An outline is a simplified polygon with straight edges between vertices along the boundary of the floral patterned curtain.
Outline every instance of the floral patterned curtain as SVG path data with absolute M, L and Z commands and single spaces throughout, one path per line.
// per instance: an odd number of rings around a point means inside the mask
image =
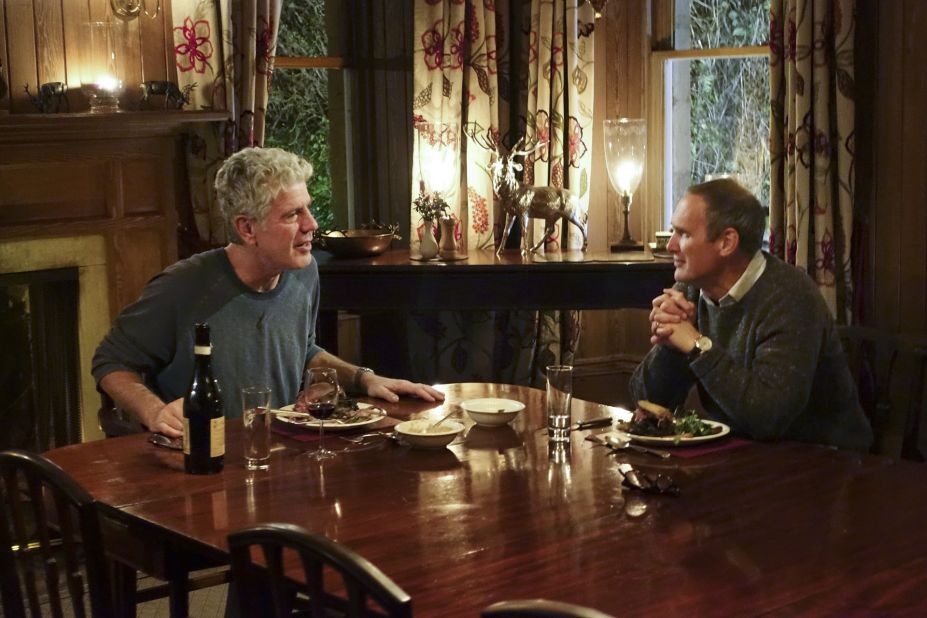
M 276 44 L 282 0 L 261 0 L 245 2 L 238 0 L 172 0 L 174 56 L 180 88 L 190 92 L 190 109 L 228 110 L 229 120 L 218 125 L 199 125 L 191 132 L 187 147 L 187 162 L 193 218 L 201 245 L 221 245 L 227 242 L 227 235 L 213 189 L 215 175 L 225 158 L 242 148 L 263 145 L 266 109 L 273 66 L 273 52 Z
M 851 270 L 850 258 L 854 192 L 854 56 L 855 0 L 772 0 L 770 36 L 771 129 L 770 250 L 813 276 L 837 321 L 849 321 Z
M 588 172 L 592 159 L 582 135 L 592 124 L 593 10 L 585 2 L 578 10 L 573 0 L 533 0 L 529 3 L 505 0 L 415 0 L 414 39 L 414 120 L 458 123 L 464 140 L 461 192 L 447 197 L 458 223 L 463 247 L 471 250 L 495 248 L 506 216 L 494 196 L 489 169 L 491 153 L 474 138 L 490 136 L 510 147 L 525 133 L 542 147 L 525 164 L 525 183 L 571 188 L 578 196 L 584 213 L 588 208 Z M 412 362 L 418 379 L 442 378 L 475 379 L 518 383 L 541 384 L 545 365 L 570 361 L 578 339 L 576 312 L 561 316 L 559 312 L 510 312 L 412 316 L 419 332 L 410 332 L 410 349 L 431 354 Z M 411 249 L 416 252 L 422 233 L 422 220 L 412 211 Z M 581 248 L 582 238 L 571 230 L 566 242 L 570 248 Z M 550 250 L 559 250 L 559 228 L 545 246 Z M 543 226 L 538 224 L 529 234 L 543 234 Z M 511 23 L 521 24 L 513 33 Z M 516 102 L 510 94 L 520 92 Z M 561 346 L 561 332 L 567 333 Z

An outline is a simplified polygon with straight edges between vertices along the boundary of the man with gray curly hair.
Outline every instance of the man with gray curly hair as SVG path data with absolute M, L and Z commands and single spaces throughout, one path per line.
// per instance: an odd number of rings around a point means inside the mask
M 315 330 L 319 303 L 319 274 L 311 253 L 313 234 L 319 227 L 310 210 L 311 200 L 305 182 L 312 176 L 312 165 L 296 155 L 276 148 L 249 148 L 232 155 L 218 172 L 215 187 L 232 242 L 225 247 L 207 251 L 174 264 L 151 280 L 137 301 L 125 308 L 97 349 L 91 369 L 100 389 L 109 394 L 118 406 L 133 413 L 149 430 L 178 438 L 183 432 L 182 400 L 193 372 L 194 323 L 208 322 L 214 348 L 213 371 L 225 393 L 226 416 L 240 416 L 239 388 L 260 383 L 271 387 L 274 408 L 296 401 L 305 367 L 335 367 L 341 383 L 361 393 L 395 402 L 403 394 L 431 401 L 443 399 L 443 394 L 430 386 L 379 376 L 371 370 L 348 363 L 317 346 Z

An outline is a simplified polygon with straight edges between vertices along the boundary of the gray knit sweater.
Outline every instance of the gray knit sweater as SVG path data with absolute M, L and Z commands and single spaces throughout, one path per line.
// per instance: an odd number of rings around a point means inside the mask
M 766 254 L 767 267 L 757 282 L 739 302 L 721 308 L 698 298 L 698 288 L 683 286 L 688 297 L 698 304 L 697 329 L 712 339 L 713 347 L 690 362 L 686 355 L 664 346 L 654 346 L 631 376 L 631 395 L 673 408 L 683 402 L 693 384 L 697 385 L 703 406 L 710 418 L 729 424 L 734 431 L 758 440 L 780 439 L 833 445 L 842 448 L 867 450 L 872 442 L 871 428 L 859 404 L 856 391 L 829 309 L 811 279 L 802 271 Z

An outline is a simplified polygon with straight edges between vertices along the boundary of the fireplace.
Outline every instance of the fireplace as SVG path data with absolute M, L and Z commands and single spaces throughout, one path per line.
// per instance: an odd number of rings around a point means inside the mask
M 185 168 L 184 134 L 190 123 L 213 122 L 227 119 L 223 112 L 148 111 L 113 114 L 12 114 L 0 117 L 0 274 L 28 273 L 65 268 L 76 269 L 77 384 L 73 387 L 80 413 L 79 436 L 84 441 L 103 437 L 96 420 L 100 402 L 90 370 L 92 355 L 118 311 L 136 299 L 149 279 L 177 259 L 177 204 L 189 201 Z
M 96 416 L 100 401 L 90 371 L 92 354 L 109 325 L 108 277 L 103 238 L 99 236 L 11 241 L 0 244 L 0 284 L 7 305 L 4 344 L 8 352 L 14 342 L 26 347 L 18 373 L 14 362 L 8 380 L 19 387 L 18 393 L 5 393 L 2 400 L 9 409 L 6 414 L 29 413 L 35 417 L 16 423 L 13 430 L 4 420 L 5 434 L 0 441 L 3 446 L 17 446 L 40 451 L 67 443 L 90 440 L 102 437 Z
M 0 428 L 0 448 L 22 448 L 39 452 L 81 441 L 81 413 L 78 401 L 78 333 L 77 329 L 79 288 L 77 267 L 30 272 L 0 275 L 0 330 L 4 344 L 0 350 Z

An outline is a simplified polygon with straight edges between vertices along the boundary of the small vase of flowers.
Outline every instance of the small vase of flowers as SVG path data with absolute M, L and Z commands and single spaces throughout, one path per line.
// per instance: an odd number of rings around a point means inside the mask
M 433 259 L 438 253 L 439 249 L 434 234 L 434 222 L 448 216 L 448 205 L 441 196 L 439 192 L 428 193 L 421 189 L 419 196 L 413 201 L 414 209 L 421 217 L 424 225 L 423 234 L 420 245 L 420 251 L 423 259 Z

